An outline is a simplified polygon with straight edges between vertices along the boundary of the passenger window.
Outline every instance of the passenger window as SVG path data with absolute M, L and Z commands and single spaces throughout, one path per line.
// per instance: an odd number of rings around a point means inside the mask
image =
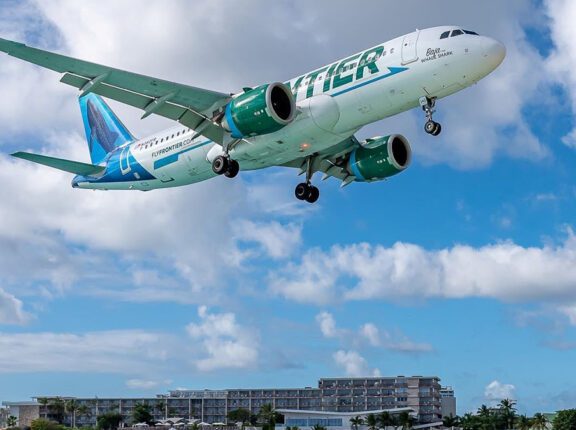
M 440 37 L 440 39 L 445 39 L 449 37 L 450 33 L 450 31 L 445 31 L 447 32 L 442 33 Z
M 453 31 L 452 32 L 451 37 L 459 36 L 460 35 L 464 34 L 462 30 L 455 30 Z

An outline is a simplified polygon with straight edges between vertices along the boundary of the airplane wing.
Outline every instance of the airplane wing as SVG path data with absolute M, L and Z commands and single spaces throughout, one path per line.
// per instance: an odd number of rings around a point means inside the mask
M 212 91 L 129 72 L 30 47 L 23 44 L 0 38 L 0 50 L 14 57 L 64 74 L 60 81 L 80 89 L 83 95 L 91 92 L 144 110 L 143 118 L 155 114 L 177 121 L 216 142 L 222 144 L 226 132 L 213 120 L 218 112 L 231 98 L 229 94 Z
M 348 171 L 346 164 L 346 155 L 361 145 L 354 135 L 336 145 L 318 153 L 315 157 L 311 167 L 313 173 L 322 172 L 323 174 L 322 180 L 326 180 L 332 177 L 342 181 L 341 187 L 345 187 L 355 181 L 356 177 Z M 299 175 L 305 174 L 307 169 L 307 159 L 303 157 L 292 161 L 281 166 L 301 169 Z

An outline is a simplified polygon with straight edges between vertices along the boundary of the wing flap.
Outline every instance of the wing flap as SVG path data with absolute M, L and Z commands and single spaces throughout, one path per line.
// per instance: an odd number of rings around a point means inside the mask
M 146 111 L 148 106 L 158 99 L 107 84 L 102 83 L 90 89 L 92 92 L 99 95 L 137 108 Z M 163 103 L 155 109 L 153 113 L 179 122 L 187 127 L 194 130 L 202 123 L 206 121 L 211 122 L 206 116 L 193 111 L 190 108 L 176 104 L 173 101 L 176 96 L 172 96 L 170 100 Z M 201 134 L 213 141 L 218 143 L 222 143 L 224 138 L 224 132 L 222 128 L 214 124 L 209 124 L 203 130 Z M 60 82 L 82 89 L 91 81 L 87 78 L 70 73 L 66 73 L 61 79 Z
M 225 133 L 218 124 L 212 123 L 211 119 L 214 112 L 223 107 L 231 99 L 229 94 L 203 89 L 121 70 L 30 47 L 21 43 L 0 39 L 0 50 L 12 56 L 64 74 L 62 82 L 87 92 L 91 92 L 145 110 L 153 102 L 170 96 L 168 101 L 164 102 L 152 113 L 177 121 L 192 129 L 203 123 L 202 134 L 222 145 Z
M 97 175 L 105 171 L 105 167 L 63 159 L 24 152 L 18 152 L 11 154 L 14 157 L 40 164 L 70 173 L 84 176 L 93 175 Z

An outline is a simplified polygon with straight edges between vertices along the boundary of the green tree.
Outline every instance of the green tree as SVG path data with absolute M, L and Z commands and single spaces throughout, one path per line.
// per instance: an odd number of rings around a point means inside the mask
M 361 416 L 357 416 L 350 419 L 350 423 L 353 430 L 358 430 L 360 425 L 361 426 L 364 422 L 364 421 Z
M 467 413 L 461 417 L 460 422 L 460 426 L 465 430 L 478 430 L 480 427 L 480 422 L 479 417 L 470 413 Z
M 113 430 L 117 429 L 122 421 L 122 415 L 117 412 L 109 412 L 98 416 L 97 421 L 97 428 L 101 430 Z
M 227 416 L 228 420 L 232 421 L 233 422 L 238 422 L 242 423 L 242 428 L 244 428 L 245 424 L 249 422 L 250 421 L 251 413 L 247 409 L 241 408 L 240 408 L 233 410 L 229 411 Z
M 553 421 L 553 426 L 554 430 L 576 430 L 576 409 L 569 409 L 565 410 L 559 411 Z
M 61 430 L 65 429 L 65 427 L 54 422 L 46 419 L 44 418 L 39 418 L 37 419 L 32 421 L 30 426 L 31 430 Z
M 166 416 L 167 414 L 166 400 L 159 400 L 155 403 L 154 408 L 155 414 L 160 414 L 165 421 L 168 417 Z
M 503 399 L 499 404 L 499 409 L 507 429 L 511 429 L 514 428 L 514 424 L 516 417 L 516 412 L 515 401 L 508 399 Z
M 7 426 L 10 427 L 16 427 L 18 422 L 18 421 L 17 417 L 10 415 L 7 419 Z
M 456 416 L 448 415 L 450 416 L 444 416 L 443 419 L 443 426 L 453 428 L 451 427 L 456 427 L 460 426 L 460 417 Z
M 314 430 L 327 430 L 327 428 L 326 427 L 319 424 L 315 424 L 312 428 Z
M 383 429 L 392 425 L 392 418 L 389 412 L 384 411 L 380 414 L 379 414 L 377 418 L 379 427 Z
M 532 421 L 533 428 L 537 430 L 545 430 L 547 426 L 548 422 L 548 419 L 541 413 L 537 413 L 533 416 Z
M 516 429 L 519 430 L 529 430 L 532 428 L 533 424 L 532 420 L 525 415 L 519 415 L 516 420 Z
M 40 415 L 42 418 L 42 411 L 44 415 L 44 418 L 47 418 L 48 413 L 47 409 L 50 402 L 50 400 L 46 397 L 41 397 L 43 398 L 38 398 L 37 400 L 41 407 L 41 411 Z
M 134 424 L 140 423 L 153 424 L 154 418 L 153 420 L 152 409 L 150 405 L 142 403 L 137 403 L 134 407 L 132 414 L 132 419 Z
M 263 425 L 263 430 L 274 430 L 277 416 L 276 412 L 271 404 L 264 404 L 260 409 L 258 416 L 259 416 L 260 421 Z
M 378 422 L 376 416 L 373 414 L 368 414 L 366 417 L 366 418 L 365 422 L 368 427 L 369 430 L 376 430 L 378 426 Z
M 407 412 L 405 411 L 400 413 L 398 418 L 399 422 L 404 430 L 408 430 L 411 429 L 415 421 L 414 417 L 413 417 Z

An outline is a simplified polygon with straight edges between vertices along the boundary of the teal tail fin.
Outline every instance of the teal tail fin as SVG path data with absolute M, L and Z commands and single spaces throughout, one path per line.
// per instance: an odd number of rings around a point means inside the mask
M 90 93 L 79 99 L 86 134 L 86 138 L 88 142 L 91 160 L 93 164 L 99 164 L 106 158 L 107 154 L 111 152 L 118 147 L 124 144 L 135 140 L 133 136 L 100 96 Z

